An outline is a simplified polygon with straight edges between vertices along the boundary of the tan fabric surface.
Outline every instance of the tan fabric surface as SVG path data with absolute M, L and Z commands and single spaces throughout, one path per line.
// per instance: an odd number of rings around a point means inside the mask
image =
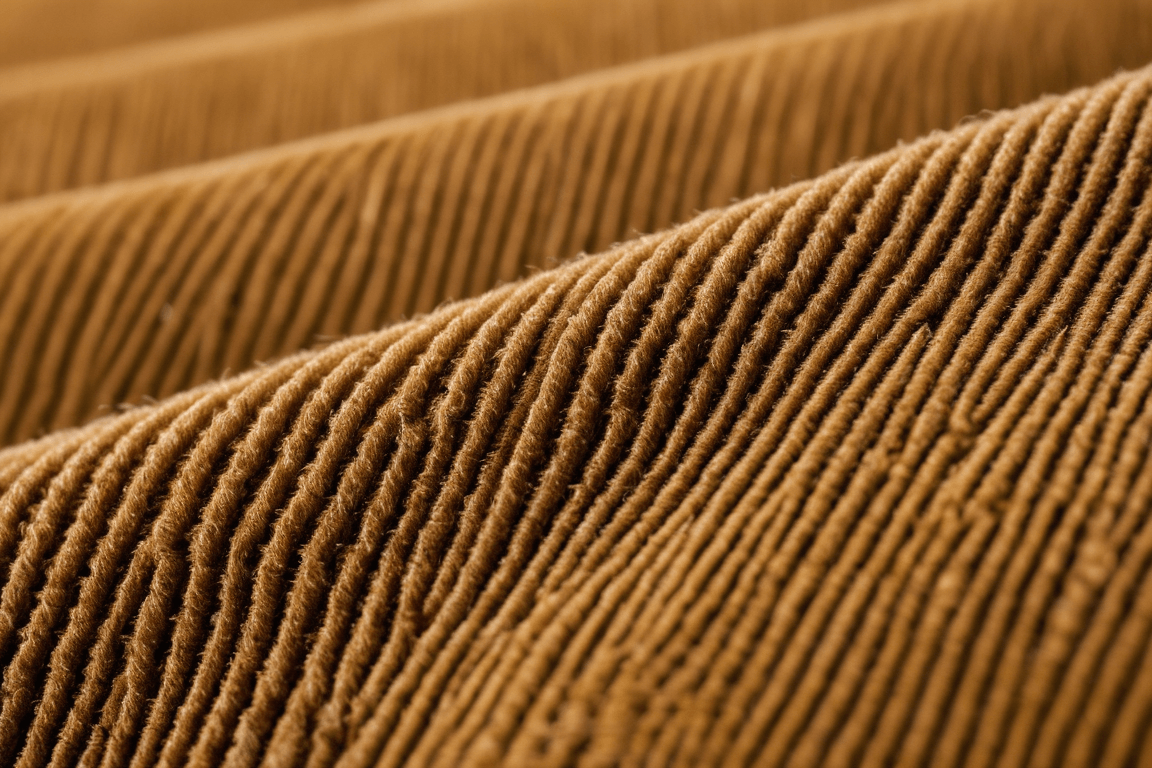
M 80 422 L 112 404 L 166 394 L 333 337 L 355 333 L 468 296 L 575 255 L 685 220 L 698 210 L 819 173 L 850 157 L 862 157 L 989 107 L 1004 107 L 1102 77 L 1152 51 L 1152 13 L 1125 0 L 1054 6 L 1049 0 L 902 3 L 827 19 L 499 97 L 459 105 L 157 177 L 0 208 L 0 348 L 12 364 L 0 387 L 0 433 L 9 442 Z M 14 151 L 5 166 L 19 170 L 42 167 Z M 131 148 L 142 145 L 141 132 L 111 135 Z
M 0 345 L 6 362 L 0 397 L 0 765 L 203 766 L 580 765 L 1146 766 L 1152 754 L 1152 67 L 1152 4 L 1134 0 L 926 0 L 894 4 L 460 2 L 395 1 L 308 12 L 285 4 L 256 26 L 206 5 L 201 19 L 222 29 L 127 49 L 71 61 L 0 72 L 0 189 Z
M 0 71 L 0 201 L 152 172 L 467 99 L 486 96 L 817 17 L 824 12 L 874 5 L 878 0 L 814 0 L 764 3 L 759 0 L 546 0 L 377 0 L 276 19 L 268 22 L 48 64 Z M 1122 27 L 1115 9 L 1105 20 L 1109 37 L 1119 34 L 1122 48 L 1115 59 L 1131 56 L 1129 39 L 1147 22 L 1126 18 Z

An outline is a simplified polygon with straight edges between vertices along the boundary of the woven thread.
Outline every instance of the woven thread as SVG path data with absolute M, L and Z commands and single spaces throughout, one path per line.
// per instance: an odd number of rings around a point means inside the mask
M 1 599 L 0 759 L 18 764 L 353 766 L 414 764 L 1125 765 L 1152 755 L 1152 645 L 1147 610 L 1152 592 L 1152 422 L 1151 189 L 1152 73 L 1141 72 L 963 126 L 543 273 L 428 315 L 0 454 L 0 529 Z

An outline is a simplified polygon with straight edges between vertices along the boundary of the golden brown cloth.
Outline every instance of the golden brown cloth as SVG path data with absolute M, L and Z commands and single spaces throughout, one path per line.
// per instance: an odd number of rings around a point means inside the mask
M 869 766 L 1150 766 L 1152 754 L 1152 67 L 1152 3 L 1147 0 L 581 0 L 284 0 L 160 9 L 145 0 L 17 0 L 0 28 L 0 299 L 0 765 L 39 766 Z

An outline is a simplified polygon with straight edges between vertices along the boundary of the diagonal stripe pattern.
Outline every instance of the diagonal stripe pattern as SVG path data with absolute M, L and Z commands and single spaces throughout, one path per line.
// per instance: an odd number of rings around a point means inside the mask
M 679 765 L 1126 766 L 1152 757 L 1152 254 L 1152 70 L 974 121 L 589 256 L 403 322 L 0 453 L 0 763 L 108 766 Z
M 685 221 L 695 212 L 833 169 L 841 161 L 878 152 L 988 107 L 1008 107 L 1084 85 L 1152 56 L 1152 14 L 1123 0 L 1011 0 L 895 4 L 779 30 L 534 89 L 401 118 L 259 153 L 139 179 L 0 207 L 0 355 L 9 364 L 0 386 L 0 444 L 11 444 L 55 428 L 74 427 L 116 403 L 163 396 L 336 337 L 364 332 L 491 288 L 570 257 Z M 156 130 L 127 121 L 119 133 L 76 119 L 63 122 L 89 137 L 118 136 L 117 146 L 136 147 Z M 0 153 L 0 170 L 55 167 L 51 160 L 16 150 Z M 208 126 L 227 124 L 228 109 Z

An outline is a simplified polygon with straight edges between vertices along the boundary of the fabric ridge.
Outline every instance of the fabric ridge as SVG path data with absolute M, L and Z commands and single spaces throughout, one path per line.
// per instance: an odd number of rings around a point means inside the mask
M 401 0 L 219 4 L 168 18 L 141 0 L 117 0 L 84 45 L 28 36 L 0 77 L 0 535 L 0 765 L 27 766 L 966 766 L 1152 766 L 1152 6 L 1144 0 L 657 1 Z M 19 1 L 30 19 L 66 13 L 73 0 Z

